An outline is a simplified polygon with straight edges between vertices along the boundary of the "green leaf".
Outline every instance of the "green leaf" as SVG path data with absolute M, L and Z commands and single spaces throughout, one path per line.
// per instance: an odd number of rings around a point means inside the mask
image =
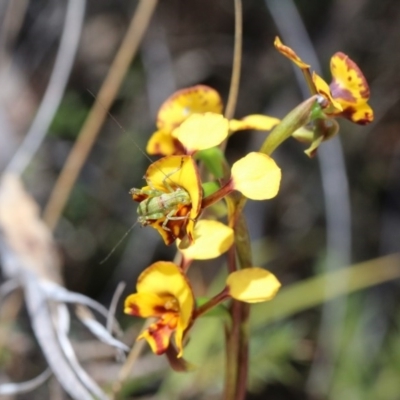
M 284 141 L 290 137 L 296 131 L 301 127 L 307 124 L 310 120 L 312 111 L 316 111 L 315 104 L 317 104 L 318 95 L 314 95 L 300 104 L 285 116 L 277 126 L 273 129 L 264 142 L 259 151 L 270 156 L 276 148 Z
M 221 179 L 224 175 L 224 165 L 228 165 L 223 152 L 221 151 L 219 147 L 214 147 L 208 149 L 199 151 L 195 154 L 195 158 L 203 162 L 209 172 L 213 174 L 216 179 Z
M 220 185 L 216 182 L 204 182 L 202 185 L 204 195 L 202 196 L 205 197 L 206 197 L 216 192 L 220 187 Z
M 257 304 L 252 307 L 251 319 L 254 327 L 258 327 L 277 320 L 288 317 L 297 313 L 344 295 L 376 285 L 391 280 L 400 278 L 400 269 L 399 265 L 400 259 L 399 255 L 396 254 L 367 261 L 353 266 L 317 276 L 282 288 L 275 298 L 269 302 Z M 331 289 L 327 292 L 326 286 L 328 281 Z

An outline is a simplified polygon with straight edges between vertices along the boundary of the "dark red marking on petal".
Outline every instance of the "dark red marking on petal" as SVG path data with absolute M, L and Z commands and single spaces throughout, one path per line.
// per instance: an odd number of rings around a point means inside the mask
M 353 95 L 348 89 L 344 88 L 338 83 L 336 79 L 333 79 L 330 85 L 330 88 L 332 96 L 335 100 L 338 99 L 342 99 L 348 102 L 352 103 L 356 103 L 356 99 Z
M 155 315 L 163 314 L 164 313 L 168 311 L 165 308 L 165 307 L 157 305 L 157 306 L 154 307 Z
M 358 119 L 356 122 L 353 117 L 353 115 L 358 111 L 353 107 L 346 107 L 339 115 L 350 120 L 355 123 L 359 124 L 360 125 L 366 125 L 372 122 L 373 120 L 373 116 L 371 113 L 367 112 L 364 113 L 364 118 Z
M 165 216 L 164 218 L 157 220 L 153 220 L 147 225 L 150 225 L 160 233 L 163 239 L 165 244 L 168 246 L 172 244 L 176 240 L 176 236 L 172 232 L 165 229 L 162 226 L 165 220 Z M 168 223 L 166 226 L 168 227 Z
M 179 140 L 175 138 L 173 138 L 174 147 L 175 149 L 173 154 L 176 155 L 183 155 L 185 154 L 185 150 L 183 146 Z
M 169 326 L 164 324 L 161 320 L 153 324 L 148 328 L 148 332 L 151 337 L 154 341 L 156 349 L 155 354 L 160 355 L 165 353 L 169 345 L 171 336 L 174 330 L 169 328 Z M 168 340 L 165 345 L 163 339 L 165 339 L 167 336 Z
M 128 309 L 129 307 L 129 315 L 136 316 L 140 316 L 140 310 L 137 304 L 129 304 Z
M 158 141 L 155 145 L 154 151 L 155 155 L 161 155 L 161 147 L 159 142 Z
M 163 239 L 166 245 L 170 245 L 175 242 L 176 238 L 183 239 L 186 234 L 186 227 L 189 220 L 189 215 L 191 208 L 191 204 L 187 205 L 177 205 L 177 212 L 170 217 L 188 217 L 176 220 L 170 219 L 167 223 L 164 229 L 163 225 L 166 219 L 166 217 L 161 218 L 156 220 L 152 220 L 148 219 L 141 225 L 144 226 L 150 225 L 159 232 Z
M 358 86 L 363 88 L 364 89 L 359 92 L 361 97 L 368 100 L 370 96 L 370 91 L 369 86 L 366 79 L 364 75 L 356 63 L 352 60 L 345 54 L 341 52 L 336 52 L 333 57 L 337 56 L 345 62 L 348 71 L 354 71 L 359 78 L 362 82 L 362 84 Z

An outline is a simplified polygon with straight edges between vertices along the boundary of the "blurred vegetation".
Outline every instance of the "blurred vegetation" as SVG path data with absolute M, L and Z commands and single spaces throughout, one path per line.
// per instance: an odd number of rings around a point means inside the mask
M 371 102 L 376 114 L 376 122 L 364 128 L 342 121 L 340 135 L 349 187 L 351 210 L 351 264 L 369 260 L 368 276 L 361 271 L 352 281 L 345 273 L 341 278 L 304 287 L 288 300 L 292 307 L 278 319 L 280 298 L 254 310 L 252 324 L 249 400 L 263 399 L 398 400 L 400 396 L 400 308 L 398 282 L 385 283 L 385 271 L 398 261 L 379 258 L 400 251 L 399 72 L 400 8 L 396 0 L 318 1 L 294 1 L 327 77 L 330 56 L 338 50 L 349 54 L 363 70 L 371 86 Z M 124 129 L 108 118 L 74 189 L 55 234 L 64 262 L 63 274 L 68 288 L 89 295 L 108 306 L 119 281 L 127 282 L 126 294 L 132 292 L 137 275 L 154 260 L 173 258 L 174 248 L 166 249 L 155 232 L 136 226 L 105 263 L 101 263 L 136 220 L 136 206 L 127 194 L 131 187 L 140 187 L 149 161 L 137 148 L 134 142 L 144 150 L 149 135 L 155 130 L 155 115 L 163 100 L 177 89 L 201 82 L 215 87 L 226 100 L 231 72 L 233 37 L 233 6 L 230 0 L 191 1 L 169 0 L 160 3 L 141 47 L 138 59 L 133 63 L 111 111 Z M 321 174 L 317 159 L 308 159 L 303 153 L 303 145 L 288 140 L 276 154 L 277 162 L 283 170 L 282 188 L 278 197 L 261 205 L 250 201 L 246 209 L 254 242 L 255 260 L 275 273 L 288 291 L 299 282 L 309 282 L 316 275 L 327 273 L 327 226 Z M 138 2 L 92 0 L 87 2 L 85 23 L 78 53 L 64 97 L 41 149 L 25 175 L 26 184 L 41 206 L 45 205 L 57 177 L 94 100 L 87 90 L 97 93 Z M 0 111 L 1 137 L 5 150 L 0 151 L 1 165 L 6 165 L 29 126 L 48 82 L 61 32 L 65 9 L 64 1 L 28 1 L 13 43 L 1 43 L 11 62 Z M 273 49 L 273 40 L 278 31 L 265 1 L 245 0 L 244 5 L 244 45 L 242 77 L 236 116 L 259 112 L 282 118 L 302 97 L 289 62 Z M 199 368 L 195 372 L 184 375 L 171 372 L 165 362 L 147 352 L 136 364 L 135 377 L 123 391 L 125 399 L 217 399 L 223 383 L 223 335 L 220 321 L 206 316 L 193 329 L 185 356 Z M 1 339 L 0 366 L 15 381 L 31 379 L 45 363 L 32 335 L 25 312 L 15 320 L 7 320 L 7 309 L 0 324 L 12 325 L 12 336 Z M 111 354 L 97 355 L 82 350 L 83 363 L 99 383 L 109 387 L 117 375 L 120 366 Z M 204 265 L 200 261 L 192 268 L 196 278 L 195 291 L 200 295 L 219 287 L 216 278 L 218 263 Z M 262 133 L 248 132 L 236 135 L 229 143 L 227 157 L 232 161 L 262 143 Z M 326 319 L 320 316 L 330 286 L 345 294 L 329 303 L 328 318 L 339 309 L 343 311 L 336 326 L 330 329 L 328 342 L 320 341 Z M 126 332 L 126 342 L 132 344 L 142 322 L 123 316 L 121 304 L 116 313 Z M 51 393 L 59 393 L 53 381 L 29 394 L 17 396 L 18 400 L 53 398 Z M 77 326 L 74 331 L 75 342 L 90 342 L 90 335 Z M 4 22 L 6 6 L 0 6 L 0 17 Z M 341 254 L 337 258 L 337 267 L 349 267 L 340 264 Z

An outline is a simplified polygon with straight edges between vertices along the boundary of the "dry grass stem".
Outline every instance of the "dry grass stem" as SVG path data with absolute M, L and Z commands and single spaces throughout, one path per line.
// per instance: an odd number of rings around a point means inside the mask
M 137 51 L 157 4 L 157 0 L 141 0 L 132 19 L 127 32 L 113 62 L 89 114 L 83 126 L 76 142 L 68 157 L 59 177 L 54 186 L 47 205 L 44 211 L 44 220 L 51 229 L 54 229 L 57 223 L 79 174 L 87 158 L 98 135 L 99 131 L 116 96 L 128 69 Z

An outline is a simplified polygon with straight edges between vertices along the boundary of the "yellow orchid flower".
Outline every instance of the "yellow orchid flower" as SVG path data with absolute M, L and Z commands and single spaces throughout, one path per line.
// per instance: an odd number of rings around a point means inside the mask
M 125 299 L 124 312 L 127 314 L 144 318 L 153 317 L 159 319 L 138 336 L 137 340 L 144 339 L 148 342 L 153 352 L 159 355 L 165 353 L 170 345 L 172 333 L 174 334 L 175 344 L 178 350 L 177 357 L 181 357 L 183 353 L 183 338 L 192 321 L 195 304 L 192 288 L 185 275 L 178 266 L 170 262 L 159 261 L 153 264 L 141 273 L 138 279 L 136 287 L 136 293 L 129 296 Z
M 184 154 L 184 150 L 178 139 L 172 136 L 172 132 L 184 122 L 189 117 L 194 114 L 211 113 L 221 114 L 223 109 L 222 100 L 217 91 L 205 85 L 197 85 L 192 87 L 186 88 L 179 90 L 170 96 L 161 106 L 157 115 L 157 131 L 153 133 L 148 142 L 146 149 L 147 153 L 153 155 L 162 155 L 166 156 L 176 154 Z
M 197 222 L 194 231 L 195 243 L 186 248 L 180 248 L 180 240 L 177 240 L 178 249 L 184 256 L 186 260 L 204 260 L 216 258 L 227 251 L 232 245 L 234 241 L 234 233 L 233 229 L 218 221 L 205 219 Z
M 226 280 L 226 286 L 222 291 L 200 307 L 196 309 L 194 295 L 190 284 L 185 274 L 178 266 L 171 262 L 160 261 L 153 264 L 143 271 L 139 276 L 136 287 L 136 293 L 130 295 L 125 299 L 124 312 L 130 315 L 145 318 L 153 317 L 158 319 L 139 335 L 137 340 L 145 339 L 149 344 L 153 352 L 158 355 L 165 354 L 171 345 L 171 338 L 173 334 L 178 353 L 176 355 L 179 359 L 183 354 L 183 338 L 193 324 L 194 320 L 220 303 L 230 298 L 249 303 L 253 303 L 271 300 L 277 293 L 281 285 L 277 278 L 270 272 L 258 267 L 248 268 L 231 273 Z
M 223 104 L 220 95 L 212 88 L 205 85 L 196 85 L 176 92 L 163 103 L 157 115 L 157 130 L 150 138 L 147 144 L 146 150 L 149 154 L 166 156 L 176 154 L 190 154 L 196 151 L 216 146 L 226 139 L 229 133 L 248 129 L 263 130 L 268 131 L 280 122 L 279 119 L 262 115 L 251 115 L 239 120 L 233 119 L 229 121 L 222 117 Z M 187 135 L 188 131 L 192 135 Z
M 188 117 L 193 114 L 199 114 L 209 112 L 220 114 L 222 113 L 223 107 L 222 99 L 217 91 L 210 87 L 205 85 L 195 85 L 195 86 L 182 89 L 177 91 L 168 98 L 162 105 L 159 110 L 157 117 L 157 128 L 166 132 L 171 132 L 181 124 Z
M 310 66 L 302 61 L 300 57 L 289 47 L 283 44 L 277 36 L 274 43 L 277 50 L 284 55 L 301 68 L 306 78 L 310 85 L 310 90 L 315 94 L 320 94 L 326 99 L 325 112 L 328 116 L 340 116 L 348 119 L 357 124 L 366 124 L 373 121 L 373 111 L 367 102 L 370 96 L 370 92 L 368 84 L 362 72 L 354 61 L 342 52 L 335 53 L 331 58 L 330 67 L 332 75 L 332 82 L 329 84 L 314 72 L 311 76 Z
M 343 111 L 340 115 L 358 124 L 367 124 L 373 121 L 374 116 L 373 111 L 367 103 L 370 96 L 370 90 L 367 82 L 363 74 L 355 62 L 350 59 L 347 55 L 341 52 L 337 52 L 332 56 L 330 66 L 332 74 L 332 81 L 330 85 L 331 95 L 342 105 Z
M 355 123 L 363 125 L 372 122 L 374 117 L 372 108 L 368 105 L 370 93 L 368 84 L 363 74 L 357 65 L 348 56 L 341 52 L 338 52 L 333 55 L 330 62 L 330 67 L 332 75 L 332 81 L 329 85 L 324 79 L 314 72 L 311 75 L 310 65 L 304 63 L 298 55 L 289 47 L 283 44 L 277 36 L 274 43 L 277 50 L 288 58 L 298 66 L 302 71 L 312 94 L 318 94 L 322 96 L 321 104 L 325 117 L 313 120 L 308 126 L 301 128 L 293 134 L 293 137 L 302 142 L 310 143 L 312 145 L 304 152 L 310 157 L 314 156 L 320 144 L 334 136 L 338 131 L 338 125 L 331 117 L 344 117 Z
M 166 245 L 170 245 L 178 238 L 188 237 L 190 243 L 194 242 L 194 224 L 201 211 L 202 189 L 197 166 L 192 157 L 185 155 L 181 156 L 170 156 L 164 157 L 151 164 L 144 175 L 148 185 L 140 189 L 131 189 L 132 198 L 140 203 L 138 208 L 139 222 L 144 226 L 150 225 L 160 233 Z

